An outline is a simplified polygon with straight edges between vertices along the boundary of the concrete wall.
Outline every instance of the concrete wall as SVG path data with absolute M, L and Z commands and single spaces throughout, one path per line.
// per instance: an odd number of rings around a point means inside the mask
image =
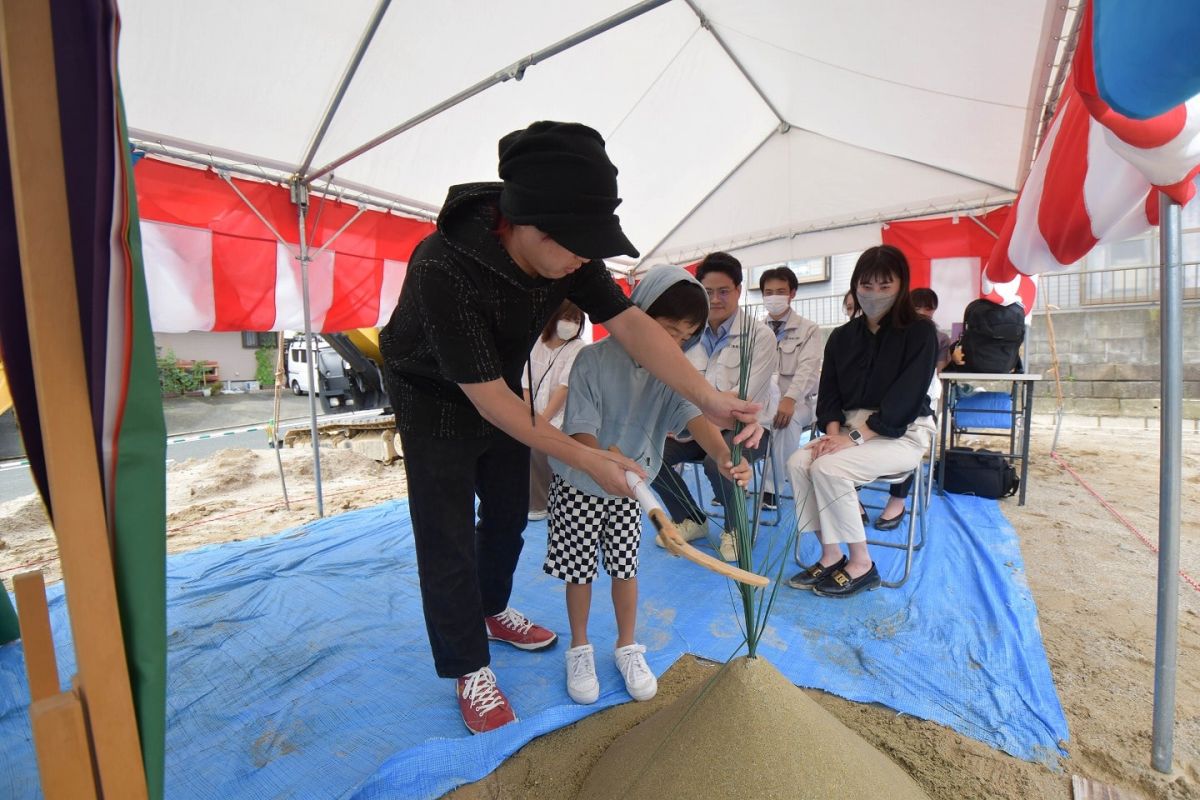
M 164 355 L 168 349 L 173 351 L 178 359 L 217 361 L 220 378 L 223 382 L 236 381 L 250 381 L 255 379 L 256 365 L 254 349 L 242 347 L 241 334 L 236 332 L 191 332 L 187 333 L 155 333 L 155 342 L 159 357 Z
M 1069 413 L 1096 416 L 1158 417 L 1159 411 L 1160 383 L 1160 316 L 1158 307 L 1129 307 L 1114 309 L 1094 309 L 1055 312 L 1052 319 L 1063 383 L 1064 405 Z M 1200 303 L 1192 302 L 1184 306 L 1183 325 L 1184 373 L 1184 393 L 1183 414 L 1186 419 L 1200 419 Z M 1045 314 L 1034 314 L 1025 349 L 1028 371 L 1042 373 L 1048 380 L 1037 389 L 1035 407 L 1038 412 L 1052 411 L 1057 403 L 1053 378 L 1048 329 Z

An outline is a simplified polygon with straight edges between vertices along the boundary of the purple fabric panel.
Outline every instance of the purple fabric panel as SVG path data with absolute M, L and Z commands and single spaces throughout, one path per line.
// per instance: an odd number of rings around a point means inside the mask
M 36 484 L 49 509 L 49 494 L 35 390 L 24 300 L 13 194 L 4 107 L 0 103 L 0 135 L 4 135 L 0 149 L 0 347 L 26 452 Z
M 81 326 L 98 460 L 103 427 L 110 268 L 110 243 L 113 205 L 115 134 L 112 79 L 113 46 L 110 37 L 114 12 L 106 0 L 52 0 L 51 6 L 63 152 Z

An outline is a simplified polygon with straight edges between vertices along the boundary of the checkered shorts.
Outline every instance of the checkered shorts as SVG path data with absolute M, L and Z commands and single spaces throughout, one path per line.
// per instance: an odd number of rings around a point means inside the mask
M 597 552 L 602 551 L 605 570 L 612 578 L 629 579 L 636 576 L 641 535 L 641 509 L 637 501 L 629 498 L 601 498 L 578 490 L 555 474 L 549 492 L 548 547 L 543 569 L 546 573 L 570 583 L 584 584 L 592 582 L 597 573 Z

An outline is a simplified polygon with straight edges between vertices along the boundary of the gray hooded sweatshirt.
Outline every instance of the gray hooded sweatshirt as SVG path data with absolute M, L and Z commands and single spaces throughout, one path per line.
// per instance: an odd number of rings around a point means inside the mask
M 664 442 L 668 433 L 683 433 L 691 420 L 701 415 L 700 410 L 635 362 L 615 338 L 609 337 L 580 351 L 572 368 L 568 382 L 568 393 L 562 430 L 568 435 L 582 433 L 595 435 L 602 450 L 616 445 L 621 453 L 642 465 L 651 478 L 661 467 Z M 648 271 L 631 295 L 634 304 L 646 311 L 668 287 L 683 281 L 700 286 L 693 276 L 681 268 L 670 266 L 657 266 Z M 609 496 L 584 472 L 551 458 L 550 463 L 554 472 L 575 488 L 597 497 Z

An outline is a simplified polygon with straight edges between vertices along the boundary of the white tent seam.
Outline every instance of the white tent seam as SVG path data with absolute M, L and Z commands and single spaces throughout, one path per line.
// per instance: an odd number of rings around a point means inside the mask
M 1001 185 L 985 179 L 909 157 L 873 148 L 834 137 L 806 127 L 784 120 L 790 129 L 798 130 L 834 142 L 870 153 L 900 160 L 908 163 L 967 180 L 1005 193 L 1016 193 L 1018 189 L 1012 187 Z
M 1023 111 L 1028 110 L 1028 106 L 959 94 L 895 80 L 855 69 L 811 56 L 776 43 L 744 32 L 728 25 L 722 25 L 726 30 L 775 50 L 842 72 L 864 78 L 868 80 L 908 89 L 918 92 L 966 102 Z
M 657 258 L 675 264 L 716 249 L 738 250 L 765 244 L 787 238 L 792 238 L 872 225 L 885 225 L 889 222 L 944 215 L 957 212 L 970 213 L 1007 205 L 1013 197 L 1002 199 L 985 198 L 975 203 L 960 202 L 935 207 L 931 205 L 920 209 L 903 209 L 893 213 L 881 213 L 865 218 L 856 217 L 800 228 L 772 231 L 750 236 L 743 240 L 718 240 L 679 248 L 660 254 Z
M 632 104 L 627 111 L 605 136 L 606 141 L 611 140 L 633 113 L 642 103 L 649 94 L 658 84 L 691 43 L 702 28 L 698 26 L 693 32 L 681 45 L 675 54 L 648 84 L 642 93 Z
M 774 135 L 784 133 L 782 129 L 787 123 L 782 123 L 775 127 L 753 148 L 715 185 L 669 230 L 656 242 L 654 246 L 646 251 L 646 257 L 638 262 L 631 270 L 631 274 L 635 274 L 640 268 L 641 264 L 653 254 L 682 226 L 718 191 L 735 175 L 741 170 L 743 166 L 769 142 Z

